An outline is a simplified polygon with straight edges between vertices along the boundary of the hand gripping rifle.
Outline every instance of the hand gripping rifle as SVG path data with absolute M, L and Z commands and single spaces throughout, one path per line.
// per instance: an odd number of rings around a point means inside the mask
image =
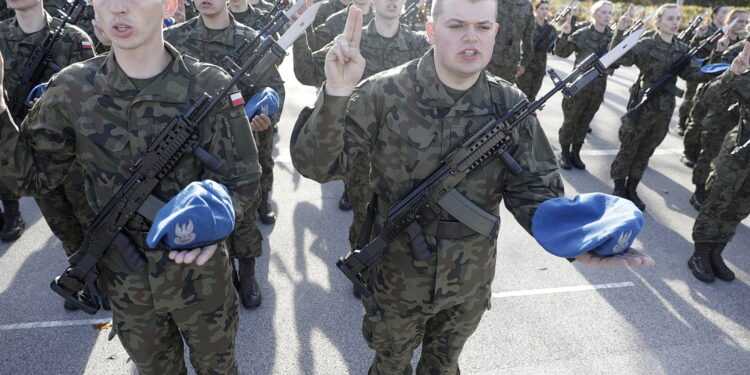
M 647 23 L 649 22 L 651 18 L 655 15 L 656 11 L 654 10 L 647 16 L 643 18 L 639 19 L 630 27 L 623 32 L 623 36 L 627 37 L 628 36 L 635 31 L 640 29 L 641 28 Z
M 382 230 L 375 238 L 364 246 L 359 246 L 337 261 L 336 265 L 354 285 L 364 298 L 372 296 L 372 289 L 366 283 L 368 270 L 371 281 L 375 276 L 376 268 L 383 260 L 383 250 L 402 233 L 408 233 L 411 239 L 419 230 L 419 221 L 434 215 L 434 209 L 439 206 L 452 215 L 458 217 L 452 208 L 458 200 L 468 201 L 455 190 L 455 186 L 471 172 L 486 160 L 496 155 L 501 158 L 512 174 L 522 173 L 522 168 L 510 155 L 512 140 L 512 130 L 538 109 L 542 108 L 549 99 L 559 91 L 572 95 L 599 76 L 605 74 L 607 68 L 635 45 L 643 30 L 639 30 L 626 39 L 601 58 L 593 54 L 586 59 L 564 80 L 549 71 L 556 86 L 535 102 L 530 103 L 524 98 L 500 118 L 489 122 L 441 160 L 440 167 L 402 199 L 388 210 Z M 415 249 L 412 245 L 412 258 L 424 260 L 432 256 L 428 249 Z M 486 228 L 481 228 L 482 223 L 468 222 L 464 224 L 479 233 L 487 233 Z
M 193 153 L 211 170 L 223 169 L 222 163 L 200 147 L 199 125 L 222 100 L 245 73 L 252 68 L 248 78 L 254 81 L 269 68 L 273 66 L 300 34 L 311 24 L 320 5 L 316 3 L 311 7 L 276 41 L 269 37 L 265 39 L 225 86 L 214 95 L 202 94 L 187 111 L 171 120 L 168 124 L 150 145 L 145 153 L 131 168 L 132 174 L 97 216 L 85 236 L 80 249 L 69 258 L 70 266 L 50 284 L 52 289 L 80 309 L 92 315 L 99 309 L 98 294 L 95 282 L 99 275 L 96 265 L 111 244 L 119 248 L 125 262 L 132 271 L 138 270 L 146 264 L 143 254 L 130 245 L 130 239 L 121 232 L 126 224 L 151 197 L 151 192 L 165 175 L 186 155 Z
M 687 39 L 691 37 L 696 29 L 700 26 L 705 18 L 710 12 L 710 8 L 703 13 L 697 16 L 686 29 L 681 32 L 677 38 L 681 41 L 685 43 L 689 42 Z
M 261 12 L 259 8 L 259 16 L 253 23 L 253 25 L 249 25 L 255 30 L 259 30 L 270 23 L 276 18 L 278 14 L 284 13 L 284 9 L 288 6 L 290 0 L 280 0 L 275 3 L 274 7 L 267 12 Z M 266 35 L 272 35 L 271 33 Z
M 712 35 L 706 39 L 699 45 L 692 48 L 673 63 L 666 72 L 661 75 L 658 79 L 647 88 L 639 102 L 635 103 L 629 103 L 627 115 L 637 115 L 646 103 L 660 95 L 664 90 L 667 84 L 674 81 L 679 73 L 681 73 L 684 68 L 690 64 L 696 54 L 708 45 L 716 42 L 733 26 L 737 19 L 736 19 L 723 28 L 718 30 Z
M 29 57 L 24 64 L 21 74 L 19 82 L 11 94 L 9 106 L 10 112 L 16 120 L 20 121 L 24 119 L 30 109 L 26 104 L 25 99 L 31 90 L 40 83 L 46 69 L 50 67 L 54 72 L 58 72 L 62 69 L 52 61 L 50 55 L 54 46 L 59 40 L 63 36 L 65 25 L 69 23 L 73 24 L 77 21 L 86 5 L 85 0 L 73 0 L 66 7 L 62 18 L 53 20 L 57 22 L 57 26 L 48 32 L 41 44 L 36 46 Z
M 552 25 L 554 25 L 563 20 L 567 17 L 567 15 L 571 13 L 573 8 L 578 4 L 578 0 L 574 0 L 560 12 L 554 17 L 550 23 Z

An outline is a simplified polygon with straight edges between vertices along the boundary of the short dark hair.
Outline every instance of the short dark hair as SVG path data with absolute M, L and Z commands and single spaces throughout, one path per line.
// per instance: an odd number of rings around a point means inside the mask
M 430 14 L 433 21 L 435 20 L 436 16 L 442 13 L 443 11 L 443 1 L 445 0 L 433 0 Z M 473 4 L 478 3 L 484 1 L 491 1 L 495 4 L 496 12 L 497 10 L 497 5 L 498 7 L 497 1 L 499 0 L 468 0 L 469 2 Z

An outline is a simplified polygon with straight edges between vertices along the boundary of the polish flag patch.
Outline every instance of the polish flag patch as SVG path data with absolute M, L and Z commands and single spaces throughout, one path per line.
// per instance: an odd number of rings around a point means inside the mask
M 245 104 L 245 102 L 241 92 L 237 92 L 230 95 L 230 99 L 232 106 L 239 106 Z
M 93 47 L 91 42 L 87 41 L 82 41 L 81 44 L 82 48 L 87 49 L 92 49 Z

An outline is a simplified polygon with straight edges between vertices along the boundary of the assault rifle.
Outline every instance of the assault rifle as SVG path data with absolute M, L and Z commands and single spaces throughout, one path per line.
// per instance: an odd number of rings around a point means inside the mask
M 703 13 L 697 16 L 686 29 L 681 32 L 677 38 L 681 41 L 685 43 L 689 42 L 687 39 L 691 37 L 696 29 L 700 26 L 707 15 L 709 14 L 710 8 Z
M 644 25 L 655 15 L 656 11 L 652 11 L 649 15 L 643 18 L 638 19 L 634 24 L 623 32 L 623 36 L 627 37 L 628 36 L 636 30 L 640 29 Z
M 574 0 L 554 17 L 550 23 L 552 25 L 554 25 L 563 20 L 571 13 L 573 8 L 578 4 L 578 0 Z
M 145 256 L 131 244 L 131 239 L 121 232 L 128 221 L 142 211 L 142 206 L 155 198 L 150 193 L 184 156 L 194 153 L 208 169 L 219 171 L 223 169 L 222 163 L 200 147 L 199 125 L 249 70 L 248 79 L 255 81 L 269 68 L 275 65 L 295 39 L 311 24 L 321 4 L 317 3 L 306 10 L 304 14 L 276 41 L 269 37 L 264 40 L 225 86 L 212 96 L 204 92 L 187 111 L 172 119 L 151 144 L 145 153 L 131 168 L 132 174 L 97 216 L 85 236 L 80 249 L 69 258 L 70 266 L 51 282 L 51 289 L 83 311 L 93 315 L 99 309 L 98 292 L 95 283 L 99 275 L 96 265 L 110 245 L 117 247 L 129 268 L 135 272 L 146 264 Z
M 654 98 L 659 96 L 664 90 L 667 84 L 675 81 L 677 76 L 684 68 L 690 64 L 696 54 L 708 45 L 716 42 L 734 25 L 737 20 L 736 18 L 728 25 L 723 28 L 718 30 L 708 38 L 703 41 L 700 45 L 692 48 L 673 63 L 666 72 L 661 75 L 658 79 L 647 88 L 640 99 L 635 94 L 633 99 L 638 100 L 637 104 L 634 100 L 628 104 L 628 111 L 625 115 L 635 115 L 642 109 L 645 104 Z
M 419 3 L 421 3 L 421 0 L 414 0 L 403 12 L 400 17 L 400 23 L 405 24 L 409 24 L 413 31 L 414 28 L 416 15 L 420 8 Z
M 253 25 L 248 25 L 255 30 L 259 30 L 274 20 L 278 14 L 283 13 L 284 9 L 288 6 L 290 0 L 280 0 L 275 3 L 273 8 L 267 12 L 262 12 L 258 8 L 260 17 L 257 18 L 253 23 Z M 271 33 L 267 35 L 272 35 Z
M 733 156 L 739 157 L 744 156 L 746 161 L 748 160 L 746 156 L 750 154 L 750 139 L 749 139 L 742 145 L 737 145 L 731 153 L 732 157 Z
M 476 232 L 486 235 L 497 230 L 497 223 L 468 220 L 460 220 L 467 215 L 459 207 L 477 207 L 474 203 L 464 197 L 455 188 L 459 182 L 486 160 L 496 156 L 500 157 L 512 174 L 522 173 L 522 168 L 510 154 L 513 142 L 512 130 L 537 110 L 542 108 L 551 97 L 571 84 L 581 86 L 569 93 L 577 92 L 594 79 L 579 82 L 578 78 L 601 75 L 624 54 L 635 45 L 643 30 L 639 30 L 615 47 L 606 55 L 600 58 L 595 53 L 588 57 L 566 78 L 561 79 L 550 70 L 555 86 L 541 98 L 531 103 L 526 99 L 521 100 L 500 118 L 489 122 L 441 160 L 439 168 L 433 172 L 414 189 L 388 210 L 381 232 L 371 241 L 363 246 L 358 245 L 344 257 L 340 258 L 336 264 L 363 297 L 371 297 L 373 292 L 366 284 L 368 271 L 371 281 L 378 266 L 383 260 L 383 250 L 400 235 L 405 232 L 412 239 L 420 239 L 422 223 L 428 224 L 435 215 L 438 206 Z M 412 240 L 411 253 L 413 258 L 423 260 L 434 256 L 425 244 L 416 243 Z M 472 214 L 479 212 L 489 215 L 478 207 Z M 362 232 L 369 232 L 369 227 L 363 227 Z M 373 203 L 368 210 L 372 210 Z
M 54 46 L 62 36 L 64 32 L 65 25 L 69 23 L 75 23 L 81 15 L 82 11 L 86 5 L 85 0 L 74 0 L 65 7 L 63 18 L 53 20 L 53 22 L 57 21 L 57 26 L 49 30 L 42 43 L 36 46 L 29 57 L 24 64 L 18 84 L 13 91 L 9 99 L 10 101 L 9 106 L 10 112 L 16 120 L 20 121 L 24 119 L 29 110 L 25 100 L 30 91 L 41 82 L 43 76 L 46 69 L 49 68 L 58 73 L 62 69 L 51 59 L 50 55 Z

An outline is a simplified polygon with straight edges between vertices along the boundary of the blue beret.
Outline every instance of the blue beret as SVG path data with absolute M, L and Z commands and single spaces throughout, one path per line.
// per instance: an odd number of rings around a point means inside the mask
M 174 18 L 167 18 L 163 19 L 163 25 L 165 28 L 168 27 L 173 26 L 176 22 Z
M 562 198 L 550 199 L 541 204 L 532 218 L 532 233 L 539 244 L 549 252 L 560 257 L 574 257 L 585 252 L 593 252 L 599 255 L 613 255 L 623 252 L 629 248 L 642 229 L 644 221 L 642 212 L 629 200 L 615 196 L 601 193 L 580 194 L 573 199 Z
M 26 98 L 26 103 L 29 107 L 33 106 L 35 100 L 41 97 L 45 90 L 46 90 L 47 84 L 48 83 L 41 83 L 33 88 L 29 93 Z
M 198 182 L 193 182 L 176 195 L 164 206 L 157 213 L 147 236 L 147 245 L 153 249 L 161 239 L 170 249 L 189 249 L 203 246 L 219 242 L 230 235 L 234 228 L 235 221 L 233 205 L 231 199 L 225 186 L 211 180 L 206 180 Z
M 717 75 L 722 73 L 728 69 L 731 65 L 730 63 L 716 63 L 712 64 L 708 64 L 700 68 L 701 72 L 708 74 L 715 74 Z
M 248 118 L 250 119 L 259 114 L 264 114 L 268 116 L 272 116 L 278 113 L 280 105 L 280 99 L 276 91 L 271 88 L 267 87 L 262 90 L 251 97 L 245 106 L 245 111 Z

